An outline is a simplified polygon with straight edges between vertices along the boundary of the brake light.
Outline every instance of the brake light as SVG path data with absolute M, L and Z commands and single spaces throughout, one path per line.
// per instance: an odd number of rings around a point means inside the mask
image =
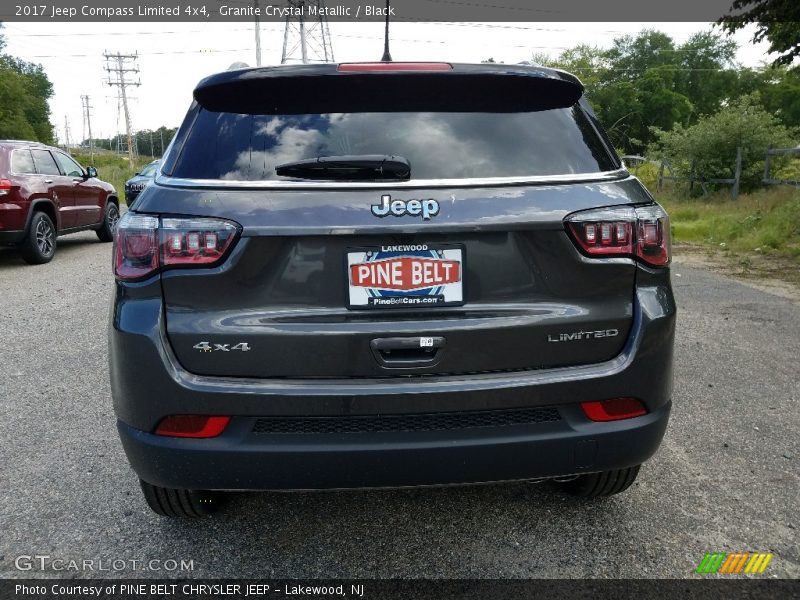
M 587 254 L 591 256 L 606 257 L 615 256 L 636 258 L 652 266 L 664 266 L 669 263 L 671 254 L 668 215 L 658 204 L 633 207 L 626 206 L 597 209 L 571 214 L 566 220 L 567 227 L 578 246 Z
M 638 399 L 632 398 L 616 398 L 611 400 L 582 402 L 581 407 L 588 418 L 593 421 L 604 422 L 622 420 L 644 415 L 648 412 L 643 405 Z
M 452 65 L 448 63 L 424 62 L 378 62 L 374 63 L 343 63 L 338 65 L 337 71 L 342 72 L 390 72 L 407 71 L 411 72 L 432 71 L 448 71 L 453 69 Z
M 194 438 L 210 438 L 219 436 L 225 429 L 230 421 L 231 417 L 227 416 L 179 415 L 173 415 L 165 418 L 160 422 L 156 429 L 155 434 L 164 436 Z
M 4 196 L 10 193 L 12 186 L 12 182 L 6 179 L 0 179 L 0 196 Z
M 211 218 L 167 218 L 160 220 L 154 216 L 138 215 L 128 212 L 119 220 L 115 233 L 114 268 L 117 279 L 128 280 L 144 278 L 164 268 L 199 266 L 210 267 L 220 262 L 235 240 L 239 230 L 238 226 L 228 221 Z

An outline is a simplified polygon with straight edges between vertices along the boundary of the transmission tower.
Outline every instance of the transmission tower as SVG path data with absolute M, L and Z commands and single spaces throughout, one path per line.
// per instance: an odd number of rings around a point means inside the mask
M 109 74 L 106 83 L 110 86 L 117 86 L 120 100 L 123 108 L 126 125 L 128 158 L 131 168 L 133 168 L 134 162 L 134 158 L 132 144 L 132 128 L 126 88 L 130 86 L 141 86 L 141 81 L 132 81 L 128 79 L 128 73 L 139 73 L 139 69 L 135 62 L 138 60 L 138 54 L 122 54 L 118 52 L 115 55 L 107 52 L 103 54 L 106 61 L 106 65 L 105 69 Z
M 300 61 L 304 64 L 315 62 L 334 62 L 334 58 L 332 45 L 326 12 L 326 0 L 287 0 L 286 6 L 293 9 L 286 18 L 281 64 Z
M 88 128 L 88 136 L 90 149 L 91 163 L 94 164 L 94 143 L 91 126 L 91 112 L 90 114 L 91 107 L 89 103 L 90 99 L 88 95 L 82 95 L 81 98 L 82 102 L 84 119 L 83 123 L 85 128 Z M 84 130 L 84 141 L 86 138 Z

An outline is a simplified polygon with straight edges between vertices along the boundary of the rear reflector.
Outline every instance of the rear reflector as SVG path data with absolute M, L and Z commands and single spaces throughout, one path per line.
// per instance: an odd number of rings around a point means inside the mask
M 178 415 L 177 415 L 173 415 L 165 418 L 160 422 L 155 432 L 157 435 L 177 437 L 196 438 L 210 438 L 218 436 L 224 431 L 230 420 L 229 416 Z
M 407 71 L 411 72 L 430 71 L 447 71 L 452 70 L 452 65 L 448 63 L 424 62 L 379 62 L 375 63 L 342 63 L 336 69 L 341 72 L 388 72 Z
M 602 421 L 600 422 L 623 420 L 645 415 L 647 412 L 642 403 L 638 400 L 634 398 L 617 398 L 612 400 L 582 402 L 581 407 L 588 418 L 593 421 Z

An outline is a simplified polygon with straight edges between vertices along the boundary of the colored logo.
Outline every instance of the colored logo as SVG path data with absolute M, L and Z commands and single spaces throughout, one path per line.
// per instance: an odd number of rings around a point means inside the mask
M 455 260 L 445 260 L 438 258 L 429 258 L 405 256 L 393 258 L 374 259 L 367 262 L 350 265 L 351 273 L 351 281 L 354 286 L 370 288 L 380 290 L 389 290 L 408 291 L 425 290 L 429 293 L 435 293 L 438 286 L 454 283 L 460 281 L 460 263 Z
M 697 568 L 695 573 L 706 574 L 712 574 L 716 573 L 727 574 L 750 574 L 763 573 L 773 557 L 773 553 L 706 553 L 703 559 Z

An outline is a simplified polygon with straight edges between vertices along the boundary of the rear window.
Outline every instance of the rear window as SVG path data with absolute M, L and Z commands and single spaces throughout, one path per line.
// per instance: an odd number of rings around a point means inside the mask
M 302 159 L 336 155 L 400 155 L 411 164 L 411 180 L 538 176 L 594 173 L 612 170 L 619 167 L 579 104 L 572 107 L 530 112 L 364 112 L 278 115 L 259 115 L 215 112 L 200 108 L 176 159 L 171 174 L 180 178 L 257 181 L 264 180 L 291 180 L 275 174 L 275 167 Z

